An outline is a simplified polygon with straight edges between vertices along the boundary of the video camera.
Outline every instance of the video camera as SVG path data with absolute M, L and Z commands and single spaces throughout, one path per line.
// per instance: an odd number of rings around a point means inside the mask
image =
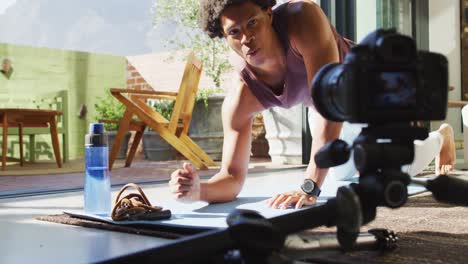
M 343 64 L 328 64 L 321 68 L 315 76 L 312 85 L 312 97 L 317 110 L 324 118 L 334 121 L 348 121 L 354 123 L 368 123 L 368 127 L 364 128 L 351 146 L 342 140 L 335 140 L 326 144 L 314 157 L 318 167 L 327 168 L 344 164 L 354 153 L 354 163 L 359 173 L 359 185 L 352 186 L 354 191 L 361 199 L 361 203 L 369 213 L 364 216 L 364 223 L 374 219 L 376 206 L 383 205 L 393 208 L 401 207 L 407 200 L 407 186 L 411 181 L 410 175 L 401 171 L 402 165 L 410 164 L 414 158 L 414 149 L 413 140 L 424 139 L 428 136 L 427 128 L 414 126 L 409 121 L 430 120 L 441 120 L 445 118 L 447 110 L 448 76 L 448 61 L 443 55 L 425 51 L 417 51 L 415 42 L 412 38 L 397 33 L 395 29 L 378 29 L 370 34 L 358 45 L 352 48 L 347 55 Z
M 395 29 L 380 29 L 373 32 L 366 37 L 347 54 L 343 64 L 332 63 L 321 68 L 315 76 L 313 81 L 312 97 L 316 108 L 324 118 L 334 121 L 348 121 L 354 123 L 382 123 L 419 120 L 442 120 L 446 117 L 448 89 L 448 63 L 446 58 L 440 54 L 424 51 L 417 51 L 415 42 L 412 38 L 397 33 Z
M 338 190 L 338 194 L 347 192 L 357 200 L 361 209 L 360 224 L 365 224 L 373 220 L 378 206 L 397 208 L 402 206 L 406 203 L 408 196 L 407 186 L 413 181 L 409 175 L 402 171 L 402 165 L 410 164 L 414 158 L 414 139 L 424 140 L 428 135 L 427 128 L 414 126 L 411 121 L 444 120 L 447 112 L 448 82 L 448 61 L 443 55 L 426 51 L 418 51 L 415 42 L 412 38 L 397 33 L 395 29 L 378 29 L 367 36 L 347 54 L 343 64 L 334 63 L 323 66 L 315 76 L 312 85 L 312 99 L 317 110 L 324 118 L 334 121 L 347 121 L 353 123 L 368 123 L 351 145 L 342 140 L 335 140 L 326 144 L 314 157 L 318 168 L 327 168 L 337 166 L 347 162 L 353 152 L 355 168 L 359 171 L 359 184 L 353 183 L 348 190 L 342 189 Z M 357 236 L 355 229 L 338 224 L 337 236 L 343 248 L 351 248 Z

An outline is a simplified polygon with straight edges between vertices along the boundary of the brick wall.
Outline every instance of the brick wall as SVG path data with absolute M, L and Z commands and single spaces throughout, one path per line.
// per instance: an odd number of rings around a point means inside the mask
M 131 64 L 131 63 L 127 61 L 127 70 L 126 77 L 127 89 L 143 90 L 147 89 L 151 89 L 151 87 L 146 81 L 135 68 Z
M 183 74 L 186 62 L 184 58 L 189 53 L 186 51 L 178 51 L 176 52 L 168 52 L 152 53 L 134 56 L 127 56 L 126 58 L 129 66 L 127 79 L 132 88 L 141 89 L 137 86 L 139 85 L 149 84 L 154 90 L 163 91 L 174 92 L 178 91 Z M 199 84 L 199 89 L 212 88 L 214 85 L 211 79 L 202 72 Z M 141 80 L 142 76 L 145 81 Z

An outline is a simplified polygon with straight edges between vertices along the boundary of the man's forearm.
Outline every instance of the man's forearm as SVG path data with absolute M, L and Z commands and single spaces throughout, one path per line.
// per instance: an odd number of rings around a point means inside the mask
M 201 183 L 200 188 L 200 199 L 211 203 L 224 202 L 228 202 L 234 200 L 237 196 L 241 189 L 243 184 L 243 181 L 231 175 L 226 175 L 219 173 L 207 181 Z
M 321 120 L 321 124 L 315 126 L 313 133 L 313 138 L 311 150 L 311 154 L 309 164 L 306 171 L 306 177 L 314 180 L 321 187 L 328 172 L 328 169 L 322 169 L 317 167 L 314 158 L 316 153 L 327 143 L 338 138 L 342 127 L 342 123 L 333 122 L 324 120 Z
M 325 144 L 321 142 L 315 142 L 315 144 L 312 144 L 311 153 L 309 164 L 306 170 L 306 178 L 310 178 L 320 186 L 322 186 L 324 180 L 328 172 L 328 169 L 322 169 L 317 167 L 314 159 L 315 155 L 320 149 L 320 148 Z

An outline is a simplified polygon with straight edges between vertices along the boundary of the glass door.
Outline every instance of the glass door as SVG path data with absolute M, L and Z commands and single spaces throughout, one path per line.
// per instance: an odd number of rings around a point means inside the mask
M 407 35 L 414 36 L 413 23 L 413 4 L 414 0 L 360 0 L 356 2 L 356 38 L 358 42 L 369 33 L 378 28 L 396 28 L 401 33 Z
M 468 0 L 460 0 L 461 8 L 461 37 L 461 70 L 462 92 L 462 96 L 463 100 L 468 100 Z

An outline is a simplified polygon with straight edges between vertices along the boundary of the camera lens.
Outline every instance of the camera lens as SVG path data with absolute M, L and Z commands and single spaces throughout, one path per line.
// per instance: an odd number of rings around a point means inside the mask
M 348 119 L 350 117 L 345 113 L 349 113 L 347 103 L 349 99 L 348 95 L 349 89 L 344 89 L 342 86 L 350 81 L 345 79 L 349 76 L 343 73 L 345 67 L 341 64 L 332 63 L 324 66 L 317 72 L 312 83 L 312 98 L 314 102 L 314 105 L 318 112 L 326 119 L 334 121 L 343 121 Z

